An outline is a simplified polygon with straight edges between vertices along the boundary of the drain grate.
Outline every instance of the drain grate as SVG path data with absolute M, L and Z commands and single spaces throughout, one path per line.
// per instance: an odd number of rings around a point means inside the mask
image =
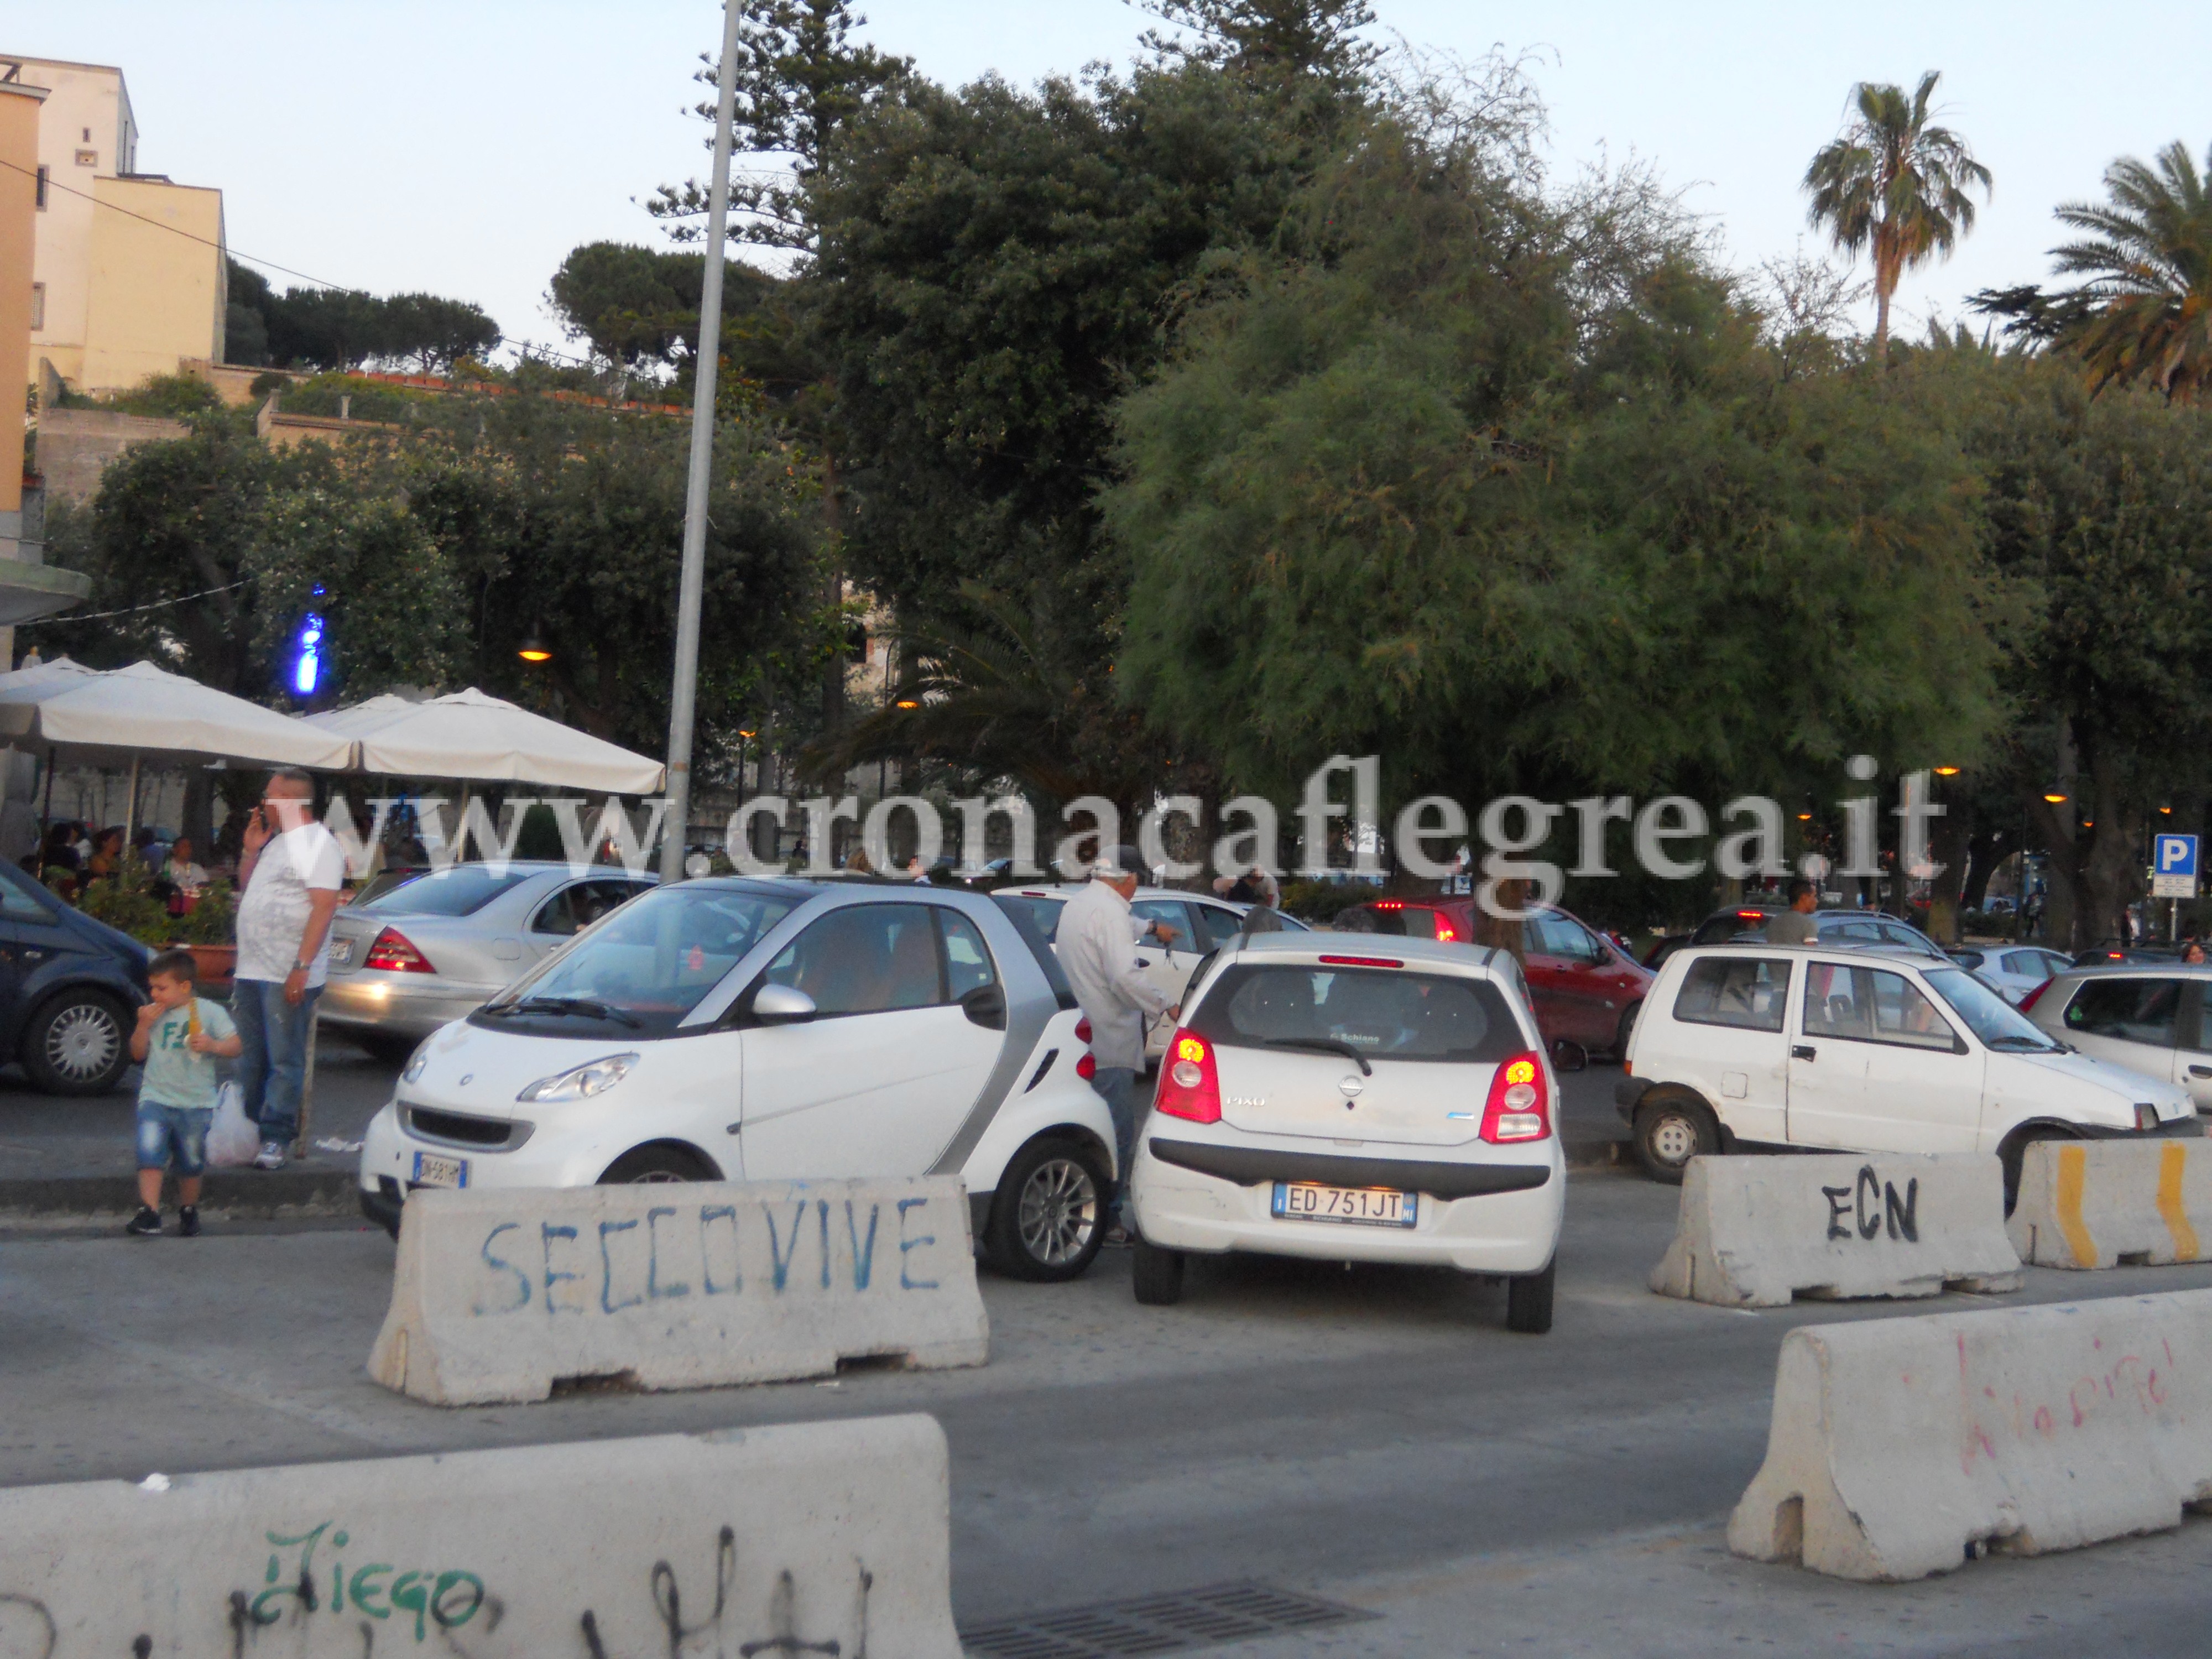
M 1136 1659 L 1372 1619 L 1380 1615 L 1261 1584 L 1240 1583 L 1040 1613 L 962 1632 L 961 1639 L 969 1659 Z

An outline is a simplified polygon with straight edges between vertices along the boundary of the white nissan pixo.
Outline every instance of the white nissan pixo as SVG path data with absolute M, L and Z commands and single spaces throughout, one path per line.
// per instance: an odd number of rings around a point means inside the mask
M 1081 1274 L 1099 1250 L 1114 1172 L 1112 1120 L 1087 1079 L 1092 1066 L 1073 994 L 1052 951 L 1025 915 L 977 894 L 902 884 L 700 879 L 655 889 L 602 919 L 481 1008 L 425 1040 L 366 1133 L 359 1176 L 362 1209 L 396 1234 L 405 1195 L 417 1187 L 569 1187 L 595 1183 L 957 1174 L 967 1183 L 975 1231 L 1004 1270 L 1027 1279 L 1057 1280 Z
M 1186 1255 L 1239 1251 L 1320 1259 L 1441 1266 L 1509 1279 L 1507 1323 L 1514 1331 L 1545 1333 L 1552 1323 L 1556 1252 L 1564 1218 L 1565 1165 L 1556 1126 L 1558 1089 L 1512 957 L 1501 952 L 1412 939 L 1274 932 L 1228 941 L 1183 1009 L 1132 1165 L 1132 1193 L 1140 1234 L 1133 1261 L 1137 1300 L 1159 1305 L 1180 1298 Z

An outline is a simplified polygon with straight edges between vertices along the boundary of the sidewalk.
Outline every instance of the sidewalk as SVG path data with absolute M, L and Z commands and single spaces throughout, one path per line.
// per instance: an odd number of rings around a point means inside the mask
M 0 1070 L 0 1227 L 73 1225 L 126 1217 L 136 1206 L 134 1129 L 137 1069 L 132 1067 L 116 1092 L 94 1098 L 65 1098 L 35 1093 L 13 1066 Z M 212 1218 L 290 1218 L 356 1214 L 353 1189 L 356 1152 L 319 1147 L 325 1141 L 358 1144 L 367 1122 L 389 1097 L 398 1069 L 340 1041 L 319 1042 L 314 1093 L 307 1129 L 308 1154 L 281 1171 L 210 1170 L 202 1208 Z

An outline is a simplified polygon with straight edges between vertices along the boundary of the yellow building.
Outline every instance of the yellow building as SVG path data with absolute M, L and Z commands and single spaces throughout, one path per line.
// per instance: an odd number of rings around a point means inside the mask
M 222 192 L 137 172 L 137 131 L 122 70 L 112 67 L 0 55 L 0 81 L 46 90 L 39 130 L 30 372 L 33 385 L 52 375 L 74 392 L 91 395 L 129 388 L 153 374 L 175 374 L 186 362 L 221 362 L 223 354 L 227 269 Z

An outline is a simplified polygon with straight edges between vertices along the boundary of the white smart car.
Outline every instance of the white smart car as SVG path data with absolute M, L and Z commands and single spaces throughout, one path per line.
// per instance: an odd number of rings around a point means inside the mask
M 588 928 L 482 1007 L 424 1041 L 366 1133 L 358 1179 L 364 1212 L 396 1232 L 405 1194 L 417 1187 L 565 1187 L 616 1182 L 958 1174 L 968 1185 L 975 1232 L 1006 1271 L 1035 1279 L 1072 1279 L 1089 1267 L 1103 1240 L 1103 1205 L 1115 1177 L 1112 1120 L 1087 1079 L 1093 1066 L 1066 980 L 1030 918 L 982 895 L 905 884 L 701 879 L 649 891 Z
M 1180 1297 L 1185 1255 L 1232 1252 L 1446 1267 L 1509 1279 L 1508 1326 L 1521 1332 L 1549 1330 L 1565 1172 L 1557 1128 L 1558 1087 L 1512 959 L 1498 951 L 1412 939 L 1279 933 L 1229 940 L 1182 1011 L 1132 1164 L 1132 1194 L 1141 1237 L 1133 1256 L 1137 1300 L 1166 1304 Z
M 2025 1144 L 2033 1139 L 2203 1133 L 2185 1091 L 2075 1052 L 2039 1029 L 1966 969 L 1925 959 L 1810 947 L 1741 945 L 1690 949 L 1668 959 L 1633 1035 L 1616 1098 L 1646 1170 L 1660 1180 L 1678 1182 L 1692 1157 L 1753 1146 L 1917 1153 L 1996 1152 L 2004 1164 L 2008 1195 L 2015 1188 Z

